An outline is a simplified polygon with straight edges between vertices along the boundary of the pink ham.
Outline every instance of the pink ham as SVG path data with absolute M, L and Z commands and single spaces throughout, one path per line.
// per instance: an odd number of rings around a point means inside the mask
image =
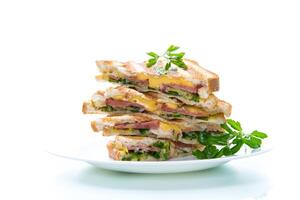
M 191 87 L 182 85 L 174 84 L 165 84 L 161 86 L 160 90 L 166 92 L 168 88 L 171 88 L 178 89 L 192 93 L 198 94 L 196 93 L 198 93 L 198 89 L 202 87 L 201 85 L 196 85 Z
M 143 108 L 143 106 L 136 103 L 134 103 L 126 101 L 121 100 L 117 100 L 110 98 L 108 100 L 107 98 L 105 102 L 107 106 L 108 105 L 109 105 L 115 108 L 125 108 L 130 106 L 134 107 Z
M 115 128 L 120 129 L 127 129 L 131 128 L 136 129 L 158 129 L 159 125 L 159 120 L 152 120 L 150 121 L 141 122 L 131 123 L 117 124 L 113 127 Z
M 163 104 L 161 108 L 162 111 L 174 113 L 179 113 L 185 115 L 193 116 L 198 117 L 204 117 L 209 115 L 210 114 L 205 111 L 198 110 L 197 112 L 192 112 L 188 110 L 183 107 L 175 109 L 173 108 L 168 107 L 166 104 Z
M 149 81 L 147 80 L 138 80 L 138 79 L 134 77 L 135 78 L 128 77 L 128 80 L 135 83 L 137 85 L 145 87 L 148 87 L 149 83 Z

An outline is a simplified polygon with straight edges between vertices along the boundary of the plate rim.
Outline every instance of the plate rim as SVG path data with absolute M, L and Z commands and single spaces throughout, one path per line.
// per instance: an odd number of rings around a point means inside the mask
M 207 159 L 202 159 L 182 160 L 177 160 L 157 161 L 130 161 L 108 160 L 94 160 L 83 158 L 68 155 L 64 155 L 59 153 L 56 153 L 52 151 L 46 150 L 44 151 L 52 155 L 59 157 L 73 160 L 82 161 L 89 163 L 101 163 L 105 164 L 124 165 L 122 164 L 131 165 L 158 165 L 156 164 L 163 165 L 169 165 L 188 164 L 195 163 L 195 162 L 199 163 L 204 162 L 206 163 L 222 161 L 224 162 L 227 161 L 227 162 L 232 160 L 248 158 L 251 157 L 256 156 L 270 152 L 273 148 L 267 148 L 265 149 L 261 149 L 255 152 L 244 154 L 238 155 L 224 156 L 226 157 Z

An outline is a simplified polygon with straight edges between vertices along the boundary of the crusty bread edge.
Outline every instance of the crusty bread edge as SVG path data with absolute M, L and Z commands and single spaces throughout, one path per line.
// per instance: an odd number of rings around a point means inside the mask
M 84 102 L 82 106 L 82 111 L 84 114 L 88 114 L 89 113 L 88 110 L 88 106 L 91 104 L 88 102 Z
M 219 100 L 218 103 L 217 103 L 220 110 L 221 111 L 223 112 L 226 117 L 229 117 L 231 115 L 232 109 L 232 105 L 229 103 L 225 101 L 221 100 Z
M 198 76 L 204 76 L 205 73 L 207 77 L 206 83 L 208 84 L 205 87 L 208 93 L 209 94 L 210 94 L 215 91 L 218 91 L 219 89 L 219 76 L 215 73 L 208 70 L 200 65 L 197 61 L 190 59 L 183 59 L 185 60 L 192 63 L 193 64 L 192 67 L 197 74 L 200 73 Z M 199 72 L 199 68 L 200 70 L 202 72 Z
M 208 86 L 207 86 L 209 94 L 210 93 L 212 93 L 219 90 L 219 78 L 217 75 L 217 78 L 213 79 L 214 78 L 209 78 L 208 81 Z
M 99 132 L 100 131 L 97 126 L 97 122 L 95 121 L 91 121 L 91 127 L 94 132 Z
M 121 160 L 121 154 L 119 150 L 118 152 L 118 150 L 114 148 L 114 143 L 113 141 L 109 141 L 107 145 L 107 148 L 110 159 L 111 158 L 114 160 Z

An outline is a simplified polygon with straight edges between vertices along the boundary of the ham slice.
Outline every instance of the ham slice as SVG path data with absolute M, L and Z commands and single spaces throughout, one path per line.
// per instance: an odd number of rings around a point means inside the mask
M 163 104 L 161 108 L 162 111 L 174 113 L 179 113 L 185 115 L 193 116 L 198 117 L 205 117 L 209 115 L 210 114 L 205 111 L 199 109 L 198 108 L 196 112 L 194 112 L 190 111 L 184 107 L 176 108 L 178 109 L 174 108 L 171 108 L 169 107 L 165 104 Z
M 117 124 L 113 127 L 115 128 L 120 129 L 127 129 L 131 128 L 136 129 L 158 129 L 159 127 L 159 122 L 160 124 L 159 120 L 150 120 L 152 121 L 139 122 L 133 123 L 129 123 Z
M 142 105 L 135 103 L 130 102 L 121 100 L 117 100 L 110 98 L 105 100 L 106 105 L 109 105 L 115 108 L 125 108 L 130 106 L 134 107 L 138 107 L 139 108 L 144 109 Z
M 133 82 L 141 87 L 141 86 L 146 87 L 148 87 L 149 83 L 149 81 L 147 80 L 139 80 L 136 78 L 130 78 L 130 77 L 127 79 Z
M 160 89 L 161 91 L 166 92 L 168 89 L 169 88 L 179 89 L 185 91 L 192 93 L 198 94 L 196 93 L 198 93 L 198 89 L 202 87 L 201 85 L 196 85 L 191 87 L 182 85 L 174 84 L 163 84 Z

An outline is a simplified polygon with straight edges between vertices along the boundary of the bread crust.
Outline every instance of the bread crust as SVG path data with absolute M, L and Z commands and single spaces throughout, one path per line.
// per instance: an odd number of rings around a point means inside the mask
M 205 80 L 205 85 L 209 94 L 215 91 L 218 91 L 219 89 L 219 77 L 217 74 L 210 71 L 206 69 L 199 65 L 199 64 L 197 61 L 189 59 L 184 59 L 185 63 L 189 64 L 188 65 L 188 70 L 187 70 L 191 75 L 193 77 L 196 79 Z
M 107 148 L 110 159 L 111 158 L 114 160 L 119 160 L 123 159 L 121 157 L 121 152 L 117 149 L 116 149 L 113 141 L 109 141 L 107 145 Z
M 89 103 L 85 102 L 84 102 L 82 106 L 82 112 L 85 114 L 89 113 L 87 111 L 87 104 Z
M 96 121 L 92 121 L 91 123 L 91 127 L 94 132 L 99 132 L 100 130 L 97 125 L 97 122 Z
M 222 112 L 226 115 L 225 116 L 229 117 L 231 115 L 232 109 L 232 105 L 226 102 L 227 101 L 220 100 L 219 102 L 218 100 L 218 105 L 216 105 L 220 108 L 218 109 L 223 111 Z

